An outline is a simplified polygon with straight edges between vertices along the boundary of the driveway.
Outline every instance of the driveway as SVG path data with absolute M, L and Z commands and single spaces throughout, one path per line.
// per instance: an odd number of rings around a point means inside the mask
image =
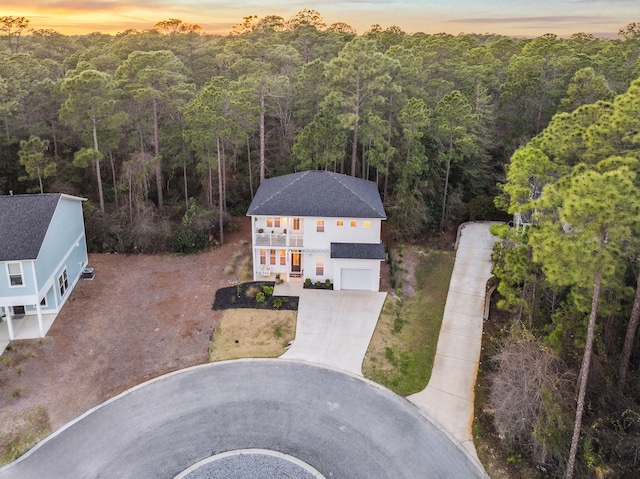
M 362 378 L 306 363 L 279 360 L 244 360 L 210 364 L 183 370 L 148 382 L 104 403 L 46 439 L 19 460 L 0 469 L 0 479 L 45 478 L 172 478 L 199 461 L 223 452 L 245 449 L 266 449 L 295 457 L 316 469 L 326 478 L 375 479 L 483 478 L 487 477 L 465 451 L 445 434 L 414 405 L 389 391 Z
M 407 397 L 433 418 L 455 437 L 471 454 L 476 455 L 472 437 L 472 424 L 474 417 L 474 391 L 480 357 L 487 281 L 491 278 L 492 263 L 491 258 L 492 249 L 496 239 L 490 233 L 491 223 L 466 223 L 461 228 L 459 242 L 448 294 L 431 377 L 427 386 L 423 391 Z
M 375 328 L 387 293 L 344 290 L 336 291 L 300 289 L 295 340 L 289 350 L 281 357 L 285 359 L 303 360 L 344 370 L 362 376 L 361 365 Z

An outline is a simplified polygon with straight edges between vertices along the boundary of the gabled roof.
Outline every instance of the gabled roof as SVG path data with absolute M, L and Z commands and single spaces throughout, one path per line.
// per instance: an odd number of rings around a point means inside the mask
M 375 182 L 326 171 L 315 171 L 311 170 L 268 179 L 262 182 L 247 212 L 248 216 L 260 215 L 287 216 L 370 218 L 386 219 L 386 214 Z
M 72 196 L 57 194 L 35 194 L 33 195 L 0 195 L 0 261 L 33 260 L 37 258 L 54 213 L 62 196 L 73 199 L 83 200 Z
M 330 257 L 336 259 L 365 259 L 382 260 L 386 259 L 384 247 L 382 243 L 373 244 L 363 243 L 331 243 L 330 248 Z

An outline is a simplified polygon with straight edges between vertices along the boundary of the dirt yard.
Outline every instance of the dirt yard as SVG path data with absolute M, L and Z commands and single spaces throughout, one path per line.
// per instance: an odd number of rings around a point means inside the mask
M 241 229 L 225 234 L 225 245 L 199 254 L 186 256 L 174 255 L 148 256 L 97 254 L 89 255 L 89 266 L 96 268 L 94 281 L 80 280 L 45 339 L 29 341 L 13 341 L 11 350 L 4 352 L 0 365 L 0 424 L 6 424 L 21 413 L 44 406 L 51 430 L 55 430 L 97 404 L 139 383 L 171 371 L 206 362 L 212 334 L 223 311 L 211 310 L 216 289 L 235 283 L 236 276 L 223 273 L 236 252 L 243 249 L 250 240 L 250 224 L 247 217 L 235 220 Z

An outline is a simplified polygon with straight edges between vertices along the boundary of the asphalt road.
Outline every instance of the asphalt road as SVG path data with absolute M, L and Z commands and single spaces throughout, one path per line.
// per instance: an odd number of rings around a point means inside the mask
M 18 461 L 0 469 L 0 479 L 172 478 L 193 464 L 207 457 L 230 450 L 254 448 L 273 450 L 296 457 L 314 467 L 327 478 L 372 479 L 487 478 L 462 449 L 425 417 L 415 405 L 385 389 L 358 377 L 306 363 L 284 361 L 280 359 L 224 362 L 189 369 L 148 382 L 107 402 L 60 430 Z

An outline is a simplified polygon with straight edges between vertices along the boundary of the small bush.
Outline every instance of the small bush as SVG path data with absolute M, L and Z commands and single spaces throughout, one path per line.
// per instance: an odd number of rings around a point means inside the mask
M 262 292 L 258 292 L 255 297 L 256 301 L 259 303 L 263 303 L 265 300 L 265 294 Z
M 251 299 L 255 298 L 258 293 L 260 292 L 260 288 L 257 286 L 253 285 L 249 287 L 245 293 L 245 296 L 250 299 Z
M 304 282 L 305 285 L 309 286 L 313 283 L 312 282 L 310 278 L 306 278 Z
M 331 286 L 331 282 L 330 279 L 326 279 L 325 281 L 325 285 L 326 287 L 330 287 Z
M 324 284 L 320 281 L 317 281 L 315 284 L 316 287 L 320 287 Z
M 262 290 L 262 291 L 266 296 L 270 296 L 273 294 L 274 288 L 273 286 L 265 285 L 263 285 Z
M 273 300 L 273 306 L 275 309 L 279 309 L 282 307 L 283 301 L 283 300 L 279 298 Z

